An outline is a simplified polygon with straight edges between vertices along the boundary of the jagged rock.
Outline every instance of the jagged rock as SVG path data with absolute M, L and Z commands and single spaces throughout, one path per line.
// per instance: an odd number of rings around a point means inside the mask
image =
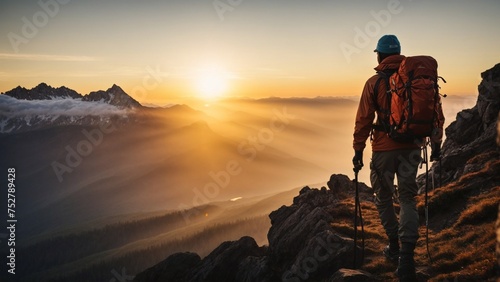
M 335 174 L 333 174 L 330 178 L 330 179 L 327 183 L 327 185 L 331 191 L 332 190 L 335 194 L 338 194 L 345 193 L 347 188 L 351 188 L 353 185 L 352 181 L 346 176 L 342 176 Z
M 342 205 L 342 201 L 354 194 L 355 185 L 346 175 L 332 175 L 328 184 L 330 191 L 323 187 L 321 190 L 304 187 L 300 192 L 299 196 L 295 197 L 291 206 L 283 206 L 270 214 L 272 225 L 268 234 L 270 263 L 273 269 L 283 269 L 282 273 L 277 273 L 283 281 L 294 281 L 312 279 L 325 279 L 335 271 L 343 267 L 352 266 L 354 251 L 353 239 L 342 237 L 329 224 L 336 221 L 329 212 Z M 359 188 L 363 193 L 364 197 L 369 201 L 373 199 L 371 190 L 365 185 L 360 183 Z
M 353 261 L 354 245 L 352 239 L 343 237 L 337 234 L 332 230 L 325 230 L 314 235 L 307 243 L 297 255 L 294 262 L 282 275 L 282 281 L 297 281 L 298 278 L 301 281 L 318 280 L 321 278 L 328 277 L 334 271 L 345 267 L 352 266 Z
M 269 252 L 274 261 L 279 264 L 283 258 L 289 259 L 295 257 L 306 244 L 310 240 L 317 234 L 326 230 L 331 230 L 329 223 L 333 221 L 332 217 L 329 213 L 329 208 L 349 196 L 354 190 L 354 184 L 344 175 L 332 175 L 329 182 L 331 185 L 346 186 L 337 190 L 313 189 L 306 187 L 302 189 L 297 197 L 295 197 L 291 206 L 283 206 L 269 215 L 272 225 L 268 233 L 269 247 Z
M 260 257 L 249 256 L 240 263 L 238 267 L 238 271 L 236 275 L 235 281 L 244 282 L 254 282 L 252 281 L 269 282 L 274 281 L 272 275 L 271 271 L 269 268 L 269 260 L 268 256 Z
M 92 92 L 87 95 L 83 97 L 82 101 L 102 101 L 121 108 L 132 108 L 141 107 L 141 104 L 124 92 L 122 88 L 121 88 L 115 84 L 112 87 L 105 91 L 99 90 L 101 91 Z
M 198 254 L 186 252 L 188 253 L 177 253 L 170 256 L 166 259 L 158 264 L 142 272 L 135 277 L 133 281 L 138 282 L 152 282 L 175 281 L 189 281 L 185 278 L 191 273 L 192 269 L 201 263 L 201 259 Z
M 371 274 L 365 271 L 359 270 L 348 269 L 342 268 L 337 271 L 328 281 L 329 282 L 357 282 L 374 281 L 375 279 Z
M 134 281 L 138 282 L 173 281 L 258 281 L 252 279 L 255 277 L 265 277 L 267 261 L 263 256 L 265 248 L 259 248 L 254 239 L 250 237 L 246 236 L 236 241 L 228 241 L 223 243 L 202 260 L 197 254 L 191 253 L 177 253 L 170 256 L 158 264 L 140 273 L 135 277 Z
M 467 109 L 462 111 L 457 114 L 456 121 L 452 122 L 445 130 L 447 140 L 451 140 L 458 145 L 463 145 L 468 143 L 474 140 L 477 136 L 479 132 L 479 128 L 477 126 L 481 120 L 478 112 L 477 107 L 471 109 Z
M 245 236 L 237 241 L 229 241 L 223 243 L 202 260 L 201 264 L 199 266 L 192 270 L 193 275 L 189 281 L 235 281 L 237 273 L 238 275 L 240 262 L 244 261 L 248 257 L 259 257 L 263 255 L 262 251 L 258 246 L 253 238 Z
M 481 74 L 482 80 L 478 88 L 480 94 L 478 97 L 477 105 L 478 111 L 482 121 L 482 126 L 487 126 L 490 124 L 495 122 L 500 106 L 500 64 L 497 64 L 492 68 L 486 71 Z
M 237 241 L 223 243 L 193 268 L 190 275 L 181 277 L 180 281 L 297 281 L 312 280 L 316 281 L 328 279 L 335 271 L 352 265 L 354 253 L 354 241 L 336 232 L 330 224 L 336 221 L 331 212 L 338 208 L 345 209 L 345 200 L 354 193 L 354 184 L 345 175 L 333 175 L 330 180 L 330 185 L 337 188 L 329 190 L 324 187 L 320 189 L 303 188 L 290 206 L 283 206 L 269 215 L 272 225 L 268 233 L 269 247 L 258 247 L 253 238 L 244 237 Z M 167 267 L 172 259 L 170 257 L 160 264 Z M 163 270 L 169 273 L 176 272 L 172 269 Z M 360 254 L 359 246 L 355 251 Z M 366 192 L 367 198 L 372 193 Z M 370 190 L 366 186 L 362 189 Z
M 493 68 L 486 71 L 481 74 L 483 79 L 478 88 L 479 93 L 477 103 L 472 109 L 467 109 L 460 112 L 457 115 L 456 121 L 452 122 L 446 129 L 446 139 L 442 147 L 442 158 L 441 162 L 435 162 L 430 169 L 430 177 L 434 177 L 436 185 L 440 182 L 444 185 L 457 180 L 463 175 L 481 169 L 481 164 L 471 164 L 469 160 L 481 154 L 496 150 L 495 145 L 496 125 L 495 121 L 500 109 L 500 64 L 496 64 Z M 420 193 L 423 193 L 425 186 L 425 175 L 420 175 L 417 180 L 420 188 Z
M 335 201 L 335 202 L 339 200 L 347 197 L 347 193 L 337 194 L 331 192 L 325 189 L 321 190 L 316 189 L 312 189 L 308 187 L 304 187 L 300 192 L 299 196 L 295 197 L 293 200 L 293 205 L 300 206 L 307 204 L 316 207 L 323 207 L 328 205 Z
M 276 218 L 280 218 L 282 212 L 288 214 L 287 207 L 282 207 L 278 210 L 270 214 L 271 222 L 272 225 L 268 234 L 270 257 L 278 264 L 286 264 L 290 262 L 290 258 L 295 258 L 310 239 L 317 233 L 329 229 L 329 223 L 334 219 L 321 207 L 317 207 L 307 204 L 303 204 L 297 209 L 291 208 L 296 211 L 284 220 L 277 221 Z
M 353 197 L 355 193 L 355 188 L 356 186 L 354 181 L 349 179 L 346 175 L 332 174 L 330 179 L 327 183 L 328 188 L 333 191 L 334 194 L 344 195 L 344 197 Z M 359 182 L 358 185 L 360 199 L 364 201 L 373 201 L 373 189 L 369 187 L 363 182 Z

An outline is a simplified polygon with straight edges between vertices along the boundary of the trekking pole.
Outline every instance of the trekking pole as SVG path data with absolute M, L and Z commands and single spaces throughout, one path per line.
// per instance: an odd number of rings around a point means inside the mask
M 435 187 L 435 168 L 432 168 L 431 171 L 431 177 L 432 191 L 434 191 Z
M 442 159 L 440 155 L 439 160 L 439 187 L 442 187 Z
M 357 207 L 358 209 L 358 184 L 357 186 L 358 172 L 356 168 L 354 169 L 355 175 L 355 204 L 354 223 L 354 254 L 353 265 L 353 269 L 356 269 L 357 247 L 357 229 L 358 221 L 357 223 L 358 215 Z
M 355 177 L 355 205 L 354 228 L 354 262 L 353 260 L 354 269 L 356 269 L 357 265 L 357 260 L 356 262 L 357 254 L 357 243 L 358 215 L 359 215 L 361 230 L 362 245 L 361 260 L 361 264 L 363 263 L 364 259 L 364 249 L 365 245 L 364 234 L 364 227 L 361 208 L 359 197 L 359 193 L 358 176 L 359 168 L 354 167 Z
M 428 200 L 428 187 L 429 183 L 428 174 L 428 163 L 429 161 L 428 156 L 428 152 L 427 148 L 428 142 L 425 142 L 423 150 L 424 150 L 424 159 L 426 170 L 425 192 L 425 209 L 426 239 L 426 244 L 427 254 L 430 262 L 432 265 L 432 259 L 430 254 L 429 243 L 429 221 Z

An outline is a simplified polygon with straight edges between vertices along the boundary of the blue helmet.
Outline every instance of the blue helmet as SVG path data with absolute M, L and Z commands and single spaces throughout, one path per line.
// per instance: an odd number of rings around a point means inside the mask
M 395 35 L 383 35 L 379 40 L 377 44 L 377 46 L 374 52 L 384 53 L 388 54 L 399 53 L 401 52 L 401 47 L 400 43 L 398 39 Z

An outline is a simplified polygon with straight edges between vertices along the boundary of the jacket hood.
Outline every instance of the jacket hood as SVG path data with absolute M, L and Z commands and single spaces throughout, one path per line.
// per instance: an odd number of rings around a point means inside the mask
M 405 57 L 404 55 L 393 55 L 384 59 L 375 69 L 377 71 L 396 70 L 398 69 L 402 61 Z

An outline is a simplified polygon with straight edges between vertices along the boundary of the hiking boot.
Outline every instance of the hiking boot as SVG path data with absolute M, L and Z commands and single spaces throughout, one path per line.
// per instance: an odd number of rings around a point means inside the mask
M 404 282 L 415 282 L 417 281 L 415 265 L 413 255 L 402 255 L 399 259 L 399 264 L 396 273 L 399 278 L 399 281 Z
M 397 263 L 399 258 L 399 250 L 397 249 L 391 249 L 390 245 L 388 245 L 383 249 L 383 253 L 386 258 L 387 259 L 392 262 L 395 263 Z

